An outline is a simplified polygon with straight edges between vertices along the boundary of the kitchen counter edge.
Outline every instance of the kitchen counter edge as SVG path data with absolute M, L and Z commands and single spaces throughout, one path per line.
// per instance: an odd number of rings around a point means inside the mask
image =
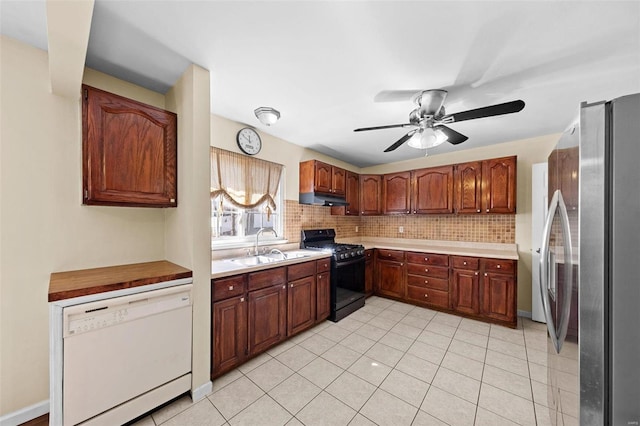
M 293 259 L 271 263 L 252 266 L 247 266 L 235 264 L 223 259 L 212 260 L 211 272 L 211 279 L 222 278 L 240 274 L 248 273 L 285 266 L 331 257 L 331 253 L 311 250 L 300 249 L 294 251 L 296 252 L 308 254 L 310 256 L 306 257 Z

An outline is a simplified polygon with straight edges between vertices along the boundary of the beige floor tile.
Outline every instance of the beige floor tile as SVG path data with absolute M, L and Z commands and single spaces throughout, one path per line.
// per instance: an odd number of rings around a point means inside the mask
M 545 348 L 547 343 L 547 335 L 537 334 L 533 335 L 530 333 L 525 333 L 525 342 L 526 346 L 532 348 L 541 350 Z
M 340 344 L 348 348 L 360 353 L 364 353 L 372 347 L 375 343 L 375 341 L 354 333 L 350 335 L 346 338 L 341 341 Z
M 362 356 L 361 354 L 341 345 L 337 345 L 322 354 L 322 358 L 323 358 L 344 369 L 346 369 L 353 364 L 356 360 Z
M 365 323 L 369 321 L 375 317 L 375 315 L 366 312 L 361 309 L 351 314 L 350 316 L 354 319 L 362 322 Z
M 482 347 L 458 340 L 452 340 L 447 351 L 484 363 L 486 355 L 486 349 Z
M 230 420 L 229 424 L 233 426 L 252 426 L 256 425 L 267 426 L 278 426 L 283 425 L 293 418 L 291 414 L 266 394 L 258 400 Z
M 244 374 L 248 374 L 247 373 L 273 358 L 272 356 L 265 352 L 246 362 L 238 367 L 238 370 Z
M 344 370 L 334 364 L 319 357 L 297 372 L 320 388 L 324 388 L 327 386 L 341 374 Z
M 248 378 L 266 392 L 270 391 L 272 389 L 277 385 L 292 375 L 294 371 L 283 364 L 276 359 L 272 359 L 256 368 L 247 374 L 246 375 Z
M 404 336 L 391 332 L 389 332 L 379 340 L 379 342 L 392 347 L 401 351 L 407 351 L 410 347 L 413 344 L 414 340 Z
M 452 341 L 452 339 L 448 337 L 432 332 L 428 330 L 423 330 L 416 340 L 439 348 L 444 350 L 448 349 Z
M 407 352 L 408 353 L 431 362 L 435 364 L 440 364 L 445 355 L 446 351 L 437 347 L 418 341 L 416 341 Z
M 395 310 L 395 311 L 406 314 L 407 313 L 412 310 L 413 310 L 414 306 L 410 304 L 398 301 L 394 301 L 389 307 L 389 309 Z
M 544 406 L 548 406 L 548 394 L 549 390 L 547 385 L 533 380 L 530 381 L 532 390 L 534 403 L 539 404 Z
M 358 320 L 349 315 L 348 317 L 343 319 L 336 323 L 336 325 L 345 329 L 352 332 L 356 330 L 362 326 L 367 321 L 363 322 Z
M 548 370 L 546 366 L 542 366 L 538 364 L 534 363 L 528 363 L 529 375 L 531 379 L 544 384 L 547 384 L 548 380 Z
M 491 325 L 490 336 L 499 339 L 504 340 L 511 343 L 518 344 L 524 346 L 525 344 L 523 331 L 520 329 L 516 329 L 516 330 L 493 324 Z
M 397 323 L 398 322 L 407 315 L 405 314 L 407 313 L 402 313 L 392 310 L 390 309 L 392 308 L 388 308 L 381 312 L 378 316 L 378 317 L 388 319 Z
M 380 425 L 395 425 L 393 426 L 411 425 L 414 419 L 418 409 L 404 401 L 382 390 L 378 389 L 367 402 L 361 410 L 361 413 L 369 419 Z
M 434 317 L 437 312 L 429 309 L 427 308 L 418 307 L 414 307 L 414 309 L 410 311 L 409 311 L 407 315 L 424 319 L 430 321 Z
M 490 350 L 488 349 L 485 364 L 494 366 L 513 373 L 518 374 L 525 377 L 529 376 L 527 361 L 519 358 L 514 357 Z
M 220 426 L 227 422 L 218 411 L 211 403 L 208 399 L 204 399 L 188 409 L 178 414 L 167 421 L 162 425 L 171 426 L 195 425 L 208 426 Z
M 364 354 L 372 359 L 380 362 L 390 367 L 394 367 L 404 354 L 402 351 L 396 349 L 386 345 L 380 343 L 376 343 Z
M 289 341 L 294 342 L 292 343 L 298 344 L 310 337 L 316 334 L 312 329 L 305 331 L 298 334 L 289 339 Z
M 377 426 L 376 424 L 362 415 L 358 413 L 349 424 L 349 426 Z
M 275 357 L 288 350 L 295 346 L 295 343 L 292 342 L 288 340 L 285 341 L 268 350 L 267 349 L 267 353 L 273 357 Z
M 439 366 L 410 354 L 405 354 L 401 360 L 396 364 L 395 369 L 417 378 L 428 383 L 431 383 Z
M 299 346 L 304 348 L 317 355 L 320 355 L 325 352 L 337 343 L 321 335 L 317 334 L 300 343 Z
M 488 384 L 519 396 L 532 401 L 531 385 L 531 381 L 527 378 L 490 365 L 485 365 L 482 382 Z
M 354 363 L 348 370 L 351 373 L 359 377 L 376 386 L 380 385 L 392 369 L 391 368 L 370 358 L 363 356 Z
M 447 325 L 451 327 L 457 328 L 460 323 L 462 318 L 458 316 L 442 312 L 438 312 L 431 321 Z
M 295 346 L 279 355 L 275 359 L 294 371 L 298 371 L 310 362 L 316 358 L 316 355 L 300 346 L 296 345 Z
M 287 422 L 285 426 L 305 426 L 299 420 L 294 417 L 288 423 Z
M 484 365 L 482 362 L 476 361 L 466 357 L 458 355 L 452 352 L 447 352 L 441 364 L 444 367 L 450 370 L 455 371 L 477 380 L 481 380 Z
M 390 373 L 379 387 L 392 395 L 416 407 L 420 407 L 421 404 L 429 388 L 429 384 L 414 377 L 395 369 L 390 372 Z
M 427 413 L 419 409 L 411 426 L 447 426 L 447 424 L 434 417 Z
M 211 393 L 215 392 L 221 389 L 244 375 L 238 370 L 234 369 L 217 378 L 212 381 L 213 384 Z
M 489 338 L 488 349 L 507 355 L 526 360 L 527 358 L 526 348 L 523 346 L 515 344 L 502 340 L 495 338 Z
M 404 324 L 423 330 L 429 322 L 431 320 L 421 318 L 407 314 L 404 318 L 400 320 L 400 324 Z
M 475 426 L 515 426 L 519 423 L 515 423 L 496 414 L 481 407 L 478 407 L 475 422 Z
M 436 375 L 432 382 L 432 385 L 437 387 L 474 404 L 477 404 L 478 396 L 481 382 L 464 375 L 448 369 L 441 367 L 436 374 Z
M 547 327 L 546 323 L 544 323 L 531 320 L 533 319 L 523 317 L 522 319 L 524 328 L 526 330 L 528 329 L 541 331 L 545 333 L 546 333 Z
M 156 424 L 153 419 L 151 415 L 149 415 L 129 425 L 132 426 L 156 426 Z
M 395 333 L 412 339 L 416 339 L 420 334 L 422 330 L 400 322 L 394 326 L 390 331 Z
M 535 408 L 536 420 L 537 426 L 553 426 L 551 421 L 548 407 L 538 404 L 534 404 Z
M 361 311 L 375 316 L 382 312 L 385 308 L 383 307 L 372 305 L 371 303 L 367 302 L 365 306 L 358 311 Z
M 387 331 L 391 330 L 397 323 L 398 322 L 387 318 L 379 317 L 381 316 L 376 316 L 376 317 L 369 321 L 368 324 L 370 324 L 376 327 L 383 329 Z
M 449 326 L 449 325 L 437 322 L 432 321 L 425 327 L 425 331 L 426 330 L 451 338 L 455 335 L 457 328 Z
M 337 426 L 346 425 L 356 416 L 356 411 L 326 392 L 322 392 L 295 416 L 306 426 Z
M 214 393 L 208 397 L 209 399 L 225 418 L 230 419 L 252 403 L 261 397 L 264 393 L 261 389 L 247 378 L 242 377 L 220 390 Z
M 453 338 L 454 340 L 458 340 L 475 345 L 481 347 L 486 348 L 487 346 L 488 337 L 485 335 L 479 334 L 469 331 L 461 329 L 458 329 L 455 334 Z
M 193 405 L 192 399 L 188 396 L 184 396 L 179 398 L 167 405 L 157 410 L 152 413 L 152 418 L 156 424 L 160 424 L 165 422 L 169 419 L 184 411 Z
M 318 333 L 328 327 L 335 324 L 335 323 L 329 320 L 326 320 L 321 323 L 314 326 L 313 329 L 314 332 Z
M 359 410 L 371 396 L 376 389 L 376 387 L 364 380 L 348 372 L 344 372 L 326 388 L 326 391 L 355 410 Z
M 348 330 L 337 325 L 331 325 L 323 329 L 318 334 L 335 342 L 339 342 L 351 334 L 351 331 Z
M 294 374 L 269 392 L 270 396 L 291 413 L 296 414 L 308 403 L 320 393 L 321 389 L 303 377 L 298 374 Z
M 459 324 L 458 329 L 469 331 L 487 336 L 489 335 L 490 331 L 490 324 L 474 320 L 467 318 L 463 318 Z
M 523 425 L 535 425 L 536 423 L 533 402 L 487 384 L 483 383 L 481 387 L 479 401 L 478 405 L 494 413 L 499 413 L 503 417 Z
M 431 386 L 421 407 L 422 410 L 436 418 L 451 425 L 473 425 L 475 417 L 476 405 L 469 402 L 433 386 Z
M 366 303 L 373 306 L 378 306 L 384 308 L 391 306 L 395 302 L 392 300 L 377 296 L 373 296 L 368 299 Z
M 547 357 L 548 355 L 546 351 L 537 350 L 527 347 L 526 350 L 527 354 L 527 358 L 530 363 L 532 362 L 543 366 L 547 366 Z
M 356 329 L 355 333 L 375 341 L 377 341 L 383 337 L 387 332 L 386 330 L 376 327 L 370 324 L 365 324 L 357 330 Z

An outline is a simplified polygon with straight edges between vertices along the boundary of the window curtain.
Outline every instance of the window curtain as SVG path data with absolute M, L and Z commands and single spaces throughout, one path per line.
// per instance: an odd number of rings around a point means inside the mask
M 250 209 L 266 203 L 266 210 L 268 218 L 276 208 L 275 199 L 279 187 L 283 166 L 279 164 L 212 147 L 210 152 L 211 158 L 211 199 L 221 196 L 219 207 L 221 210 L 223 198 L 236 207 Z

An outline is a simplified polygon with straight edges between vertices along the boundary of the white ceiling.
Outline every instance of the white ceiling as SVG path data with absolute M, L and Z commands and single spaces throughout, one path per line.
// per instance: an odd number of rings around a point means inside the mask
M 375 95 L 384 90 L 447 88 L 450 92 L 445 104 L 448 114 L 517 99 L 525 100 L 526 106 L 520 113 L 451 124 L 451 128 L 470 137 L 463 145 L 454 146 L 447 143 L 429 150 L 430 155 L 560 132 L 575 118 L 580 101 L 598 101 L 640 91 L 640 2 L 583 1 L 579 2 L 541 1 L 484 2 L 442 1 L 188 1 L 96 0 L 86 65 L 162 93 L 172 86 L 190 62 L 195 63 L 211 71 L 211 112 L 257 128 L 292 143 L 309 147 L 358 166 L 392 162 L 423 156 L 424 152 L 405 145 L 390 154 L 382 151 L 406 133 L 402 128 L 354 133 L 353 128 L 408 122 L 408 115 L 414 106 L 410 100 L 395 102 L 374 102 Z M 44 1 L 0 1 L 1 32 L 46 50 L 46 18 Z M 273 106 L 283 114 L 281 120 L 270 128 L 259 123 L 252 112 L 259 106 Z

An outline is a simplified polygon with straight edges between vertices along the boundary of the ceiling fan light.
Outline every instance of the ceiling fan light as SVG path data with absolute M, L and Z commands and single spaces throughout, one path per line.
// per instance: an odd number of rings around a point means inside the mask
M 435 137 L 436 135 L 436 140 L 433 146 L 437 146 L 448 140 L 448 137 L 441 129 L 437 128 L 434 131 Z
M 407 143 L 410 147 L 418 149 L 422 149 L 426 148 L 421 145 L 423 129 L 418 129 L 408 141 Z
M 260 107 L 256 109 L 255 108 L 254 112 L 256 116 L 262 124 L 269 126 L 275 123 L 279 120 L 280 116 L 280 112 L 270 107 Z

